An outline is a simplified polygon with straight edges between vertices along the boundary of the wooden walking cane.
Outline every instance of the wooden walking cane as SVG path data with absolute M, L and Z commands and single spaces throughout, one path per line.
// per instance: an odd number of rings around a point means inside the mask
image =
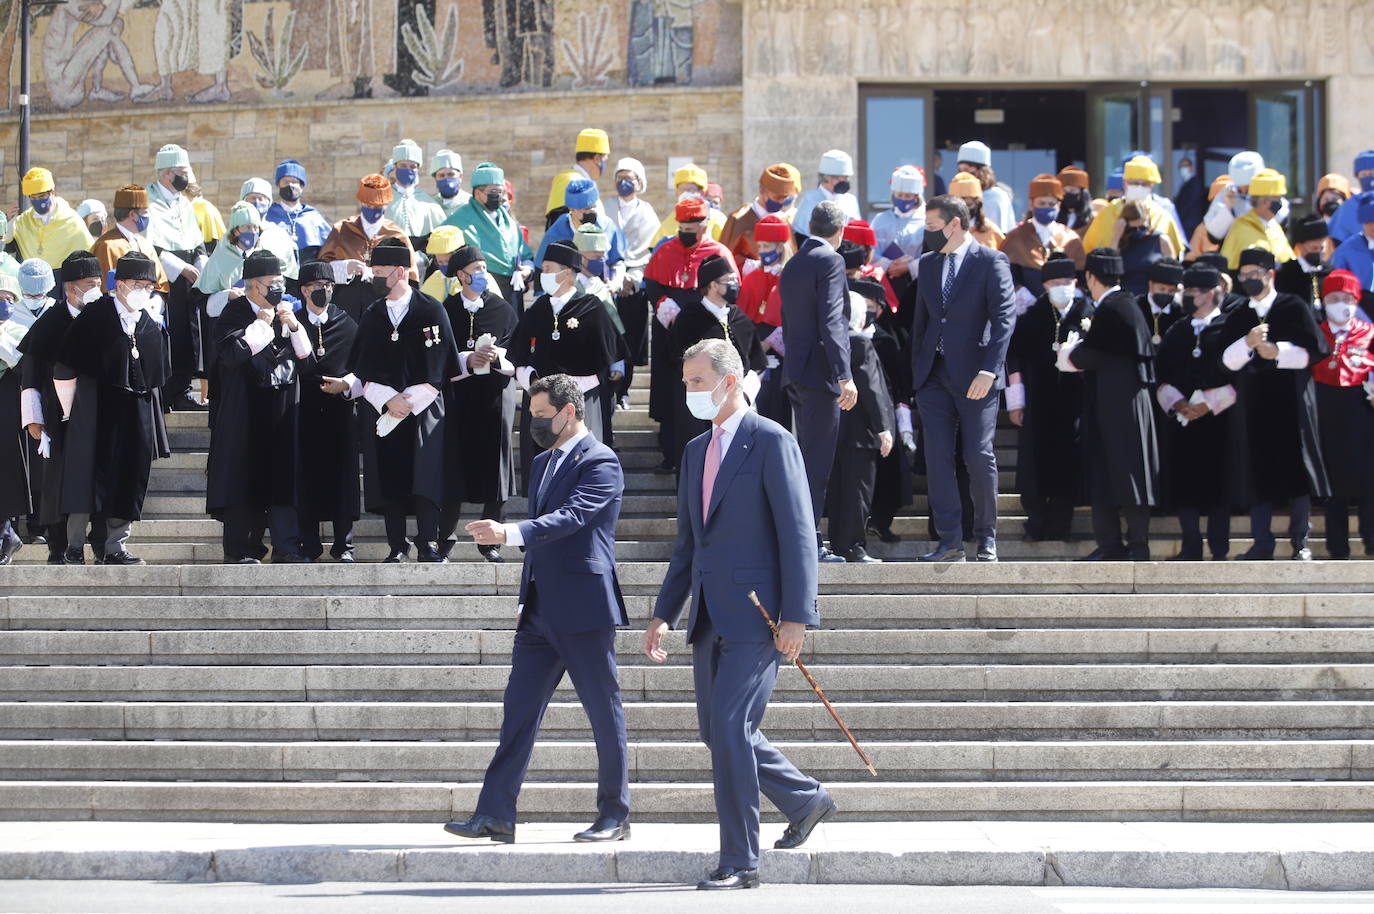
M 793 661 L 803 675 L 872 775 L 877 776 L 876 768 L 864 750 L 859 744 L 852 733 L 842 720 L 825 694 L 803 662 L 798 658 Z M 748 597 L 763 617 L 775 637 L 779 634 L 778 628 L 758 599 L 755 591 L 749 591 Z

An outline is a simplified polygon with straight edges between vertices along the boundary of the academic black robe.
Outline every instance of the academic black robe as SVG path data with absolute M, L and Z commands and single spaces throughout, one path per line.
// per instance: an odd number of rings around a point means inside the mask
M 1237 403 L 1218 414 L 1210 413 L 1183 426 L 1172 413 L 1160 420 L 1159 433 L 1162 459 L 1161 480 L 1162 501 L 1172 509 L 1193 508 L 1205 512 L 1218 508 L 1233 509 L 1245 507 L 1248 488 L 1245 477 L 1244 442 L 1240 432 L 1242 405 Z M 1219 314 L 1199 332 L 1194 330 L 1191 319 L 1177 321 L 1166 333 L 1156 356 L 1156 374 L 1159 386 L 1171 385 L 1187 400 L 1197 392 L 1230 386 L 1234 378 L 1221 362 L 1226 337 L 1225 314 Z
M 0 519 L 29 515 L 33 508 L 29 482 L 29 434 L 21 425 L 20 392 L 21 367 L 23 363 L 22 357 L 13 368 L 0 364 Z
M 67 429 L 61 497 L 61 514 L 99 514 L 113 519 L 140 520 L 153 458 L 160 455 L 166 432 L 157 391 L 171 376 L 171 354 L 169 332 L 145 312 L 140 312 L 132 337 L 124 333 L 118 310 L 123 307 L 110 294 L 85 307 L 72 323 L 59 348 L 57 359 L 76 376 L 77 385 Z
M 1332 497 L 1351 499 L 1374 498 L 1374 411 L 1362 386 L 1338 387 L 1322 383 L 1315 383 L 1324 458 Z
M 1286 341 L 1309 352 L 1308 367 L 1301 369 L 1279 369 L 1276 362 L 1256 356 L 1231 377 L 1238 393 L 1239 422 L 1245 445 L 1246 475 L 1251 487 L 1249 503 L 1280 501 L 1303 496 L 1325 497 L 1330 491 L 1322 455 L 1315 390 L 1310 367 L 1330 352 L 1310 305 L 1302 298 L 1280 294 L 1276 298 L 1266 317 L 1270 342 Z M 1227 346 L 1245 336 L 1263 321 L 1249 303 L 1226 313 L 1224 342 Z
M 1322 303 L 1321 286 L 1327 276 L 1332 272 L 1333 268 L 1329 262 L 1323 263 L 1317 271 L 1310 274 L 1304 271 L 1300 258 L 1296 258 L 1281 265 L 1276 269 L 1274 285 L 1279 293 L 1293 296 L 1301 299 L 1316 307 Z
M 895 408 L 884 374 L 871 338 L 864 335 L 849 333 L 851 374 L 858 392 L 858 399 L 855 408 L 841 412 L 837 439 L 839 447 L 877 451 L 880 447 L 879 434 L 885 430 L 891 432 L 896 440 Z
M 1176 301 L 1158 315 L 1154 313 L 1150 294 L 1136 296 L 1136 301 L 1149 328 L 1151 341 L 1156 347 L 1162 342 L 1163 336 L 1172 325 L 1184 317 L 1181 307 Z
M 400 393 L 414 385 L 429 384 L 441 392 L 423 413 L 407 415 L 385 438 L 375 435 L 376 410 L 370 405 L 361 411 L 364 415 L 361 439 L 364 468 L 364 503 L 367 511 L 381 514 L 403 502 L 409 507 L 413 498 L 425 498 L 437 506 L 442 504 L 445 474 L 445 398 L 441 395 L 445 385 L 459 370 L 457 345 L 445 311 L 439 302 L 413 288 L 407 312 L 397 327 L 393 328 L 385 299 L 376 299 L 361 316 L 349 368 L 359 380 L 388 386 Z
M 886 458 L 879 457 L 872 510 L 873 516 L 889 523 L 898 510 L 912 503 L 914 494 L 912 455 L 901 443 L 900 436 L 894 426 L 895 446 Z M 911 389 L 911 356 L 907 336 L 898 324 L 896 315 L 884 307 L 875 320 L 876 329 L 872 339 L 874 349 L 884 373 L 884 379 L 895 406 Z
M 711 422 L 695 418 L 687 408 L 681 370 L 683 356 L 687 349 L 705 339 L 728 339 L 739 355 L 745 371 L 754 370 L 761 375 L 767 368 L 766 356 L 758 339 L 754 323 L 736 305 L 729 305 L 725 326 L 707 309 L 697 294 L 690 297 L 683 295 L 679 300 L 681 311 L 669 329 L 670 340 L 668 356 L 674 377 L 679 378 L 677 398 L 674 408 L 673 428 L 676 442 L 675 454 L 680 455 L 688 442 L 710 428 Z
M 243 335 L 257 320 L 257 307 L 246 298 L 231 300 L 214 324 L 217 414 L 212 428 L 208 464 L 206 512 L 219 519 L 226 508 L 294 507 L 297 503 L 301 469 L 297 458 L 299 385 L 298 360 L 289 337 L 282 337 L 283 324 L 275 317 L 270 325 L 273 341 L 253 355 Z
M 513 431 L 515 420 L 516 386 L 512 378 L 499 372 L 494 364 L 487 375 L 472 375 L 446 385 L 444 395 L 448 402 L 447 444 L 449 477 L 446 483 L 446 498 L 451 502 L 482 504 L 507 500 L 515 489 L 513 450 Z M 519 318 L 513 307 L 500 297 L 489 291 L 482 295 L 482 307 L 475 312 L 466 311 L 461 295 L 450 296 L 444 303 L 460 352 L 471 352 L 478 338 L 488 333 L 495 337 L 495 346 L 509 350 Z
M 1104 297 L 1093 313 L 1090 329 L 1068 358 L 1084 373 L 1082 432 L 1085 474 L 1091 503 L 1110 506 L 1152 506 L 1158 503 L 1158 453 L 1151 391 L 1154 349 L 1150 341 L 1151 331 L 1132 294 L 1119 290 Z
M 62 412 L 54 384 L 55 365 L 61 344 L 74 320 L 66 303 L 62 302 L 48 309 L 29 329 L 18 347 L 24 355 L 19 364 L 20 388 L 38 390 L 45 424 L 44 429 L 50 439 L 50 457 L 43 461 L 41 485 L 36 507 L 39 525 L 48 526 L 62 521 L 61 494 L 67 424 L 62 421 Z M 70 376 L 64 366 L 63 373 Z
M 1081 427 L 1083 408 L 1084 373 L 1058 371 L 1054 343 L 1063 344 L 1071 332 L 1082 334 L 1081 321 L 1092 316 L 1092 302 L 1077 296 L 1055 329 L 1057 312 L 1044 294 L 1017 320 L 1008 349 L 1007 374 L 1020 372 L 1026 400 L 1022 426 L 1017 430 L 1018 444 L 1016 492 L 1034 498 L 1066 498 L 1082 505 L 1085 495 Z
M 310 355 L 298 367 L 300 396 L 298 410 L 300 483 L 299 504 L 313 515 L 334 520 L 357 520 L 360 506 L 359 459 L 360 453 L 360 414 L 375 421 L 376 413 L 368 404 L 325 393 L 319 388 L 324 377 L 342 378 L 348 371 L 348 361 L 354 345 L 358 328 L 356 322 L 336 305 L 331 304 L 326 313 L 327 319 L 323 325 L 311 324 L 308 311 L 304 310 L 297 315 L 311 342 Z M 362 430 L 375 435 L 375 428 L 370 426 Z

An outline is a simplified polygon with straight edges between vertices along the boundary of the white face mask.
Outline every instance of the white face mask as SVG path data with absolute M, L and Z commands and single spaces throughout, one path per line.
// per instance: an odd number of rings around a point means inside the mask
M 1180 167 L 1178 171 L 1181 182 L 1187 182 L 1193 177 L 1194 173 L 1193 169 L 1186 167 Z
M 699 420 L 710 421 L 715 419 L 723 405 L 723 401 L 716 403 L 713 398 L 715 392 L 725 381 L 724 377 L 710 391 L 686 391 L 686 403 L 690 413 Z
M 543 291 L 551 297 L 556 296 L 559 290 L 561 283 L 557 273 L 540 273 L 540 284 Z
M 135 311 L 147 309 L 152 304 L 152 292 L 142 289 L 136 289 L 127 293 L 125 300 L 126 307 L 131 311 Z
M 38 310 L 47 299 L 46 295 L 31 296 L 27 295 L 23 295 L 24 304 L 32 311 Z
M 1140 185 L 1127 185 L 1124 190 L 1124 197 L 1129 202 L 1140 202 L 1148 199 L 1151 195 L 1151 190 L 1149 187 Z
M 1354 316 L 1354 304 L 1347 301 L 1332 301 L 1324 303 L 1324 310 L 1328 321 L 1335 326 L 1346 326 Z
M 1059 286 L 1051 287 L 1046 290 L 1051 304 L 1058 308 L 1066 308 L 1073 300 L 1075 292 L 1074 286 L 1070 285 L 1063 285 Z
M 81 295 L 81 300 L 84 305 L 90 304 L 102 297 L 102 292 L 99 286 L 89 289 Z

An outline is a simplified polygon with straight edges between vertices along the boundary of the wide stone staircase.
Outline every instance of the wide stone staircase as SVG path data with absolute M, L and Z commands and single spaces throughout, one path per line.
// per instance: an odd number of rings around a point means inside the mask
M 1076 564 L 1059 560 L 1086 552 L 1087 543 L 1022 544 L 1018 499 L 1004 494 L 999 565 L 827 565 L 820 568 L 822 629 L 810 634 L 804 658 L 876 764 L 878 777 L 869 775 L 796 670 L 783 669 L 765 729 L 801 767 L 826 781 L 849 820 L 998 819 L 1232 821 L 1368 821 L 1374 808 L 1374 562 Z M 519 578 L 518 553 L 494 567 L 461 543 L 451 565 L 371 565 L 385 553 L 378 518 L 358 524 L 360 565 L 219 566 L 219 525 L 203 516 L 205 416 L 173 414 L 174 458 L 156 464 L 147 520 L 136 524 L 132 550 L 153 564 L 132 568 L 44 566 L 42 547 L 29 547 L 0 572 L 0 818 L 278 822 L 439 822 L 471 812 L 499 728 Z M 615 423 L 627 484 L 618 555 L 633 624 L 619 636 L 636 822 L 713 822 L 709 756 L 697 738 L 688 652 L 674 632 L 666 665 L 652 665 L 637 649 L 672 542 L 673 480 L 650 471 L 657 458 L 642 385 Z M 547 714 L 521 803 L 521 821 L 589 822 L 594 810 L 595 754 L 585 717 L 566 682 Z M 896 526 L 905 542 L 872 550 L 888 559 L 910 558 L 926 547 L 923 497 Z M 1177 550 L 1177 524 L 1161 517 L 1153 526 L 1157 558 Z M 1012 430 L 998 437 L 1004 468 L 1014 463 Z M 742 592 L 738 612 L 754 613 Z

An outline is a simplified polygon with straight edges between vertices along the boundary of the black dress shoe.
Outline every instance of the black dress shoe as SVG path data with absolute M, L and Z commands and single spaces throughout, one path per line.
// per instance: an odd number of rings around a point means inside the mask
M 383 563 L 391 564 L 402 563 L 406 561 L 408 557 L 408 550 L 392 550 L 383 561 Z
M 823 563 L 841 563 L 845 562 L 845 558 L 834 553 L 827 547 L 821 546 L 818 550 L 818 562 Z
M 46 536 L 40 533 L 32 533 L 24 538 L 24 543 L 30 545 L 46 545 L 47 541 Z
M 894 533 L 890 527 L 878 527 L 870 525 L 867 529 L 871 532 L 882 542 L 886 544 L 895 544 L 902 542 L 902 537 Z
M 444 826 L 445 831 L 465 838 L 478 839 L 486 838 L 499 843 L 512 844 L 515 839 L 515 825 L 509 822 L 505 822 L 486 815 L 474 814 L 466 822 L 451 821 Z
M 0 543 L 0 565 L 9 565 L 12 561 L 13 555 L 23 548 L 24 543 L 20 537 L 11 533 Z
M 961 544 L 954 546 L 937 546 L 936 550 L 917 556 L 918 561 L 935 563 L 940 562 L 947 562 L 958 563 L 967 561 L 964 548 Z
M 1166 560 L 1172 562 L 1194 562 L 1203 560 L 1203 555 L 1200 550 L 1196 551 L 1184 550 Z
M 139 566 L 147 564 L 142 558 L 135 556 L 126 551 L 119 551 L 119 552 L 108 554 L 104 557 L 102 564 L 109 566 Z
M 980 539 L 976 557 L 976 562 L 992 562 L 994 563 L 998 561 L 995 538 L 990 537 L 985 537 Z
M 59 566 L 65 564 L 64 558 L 63 554 L 50 552 L 45 563 L 50 566 Z
M 758 869 L 721 868 L 713 872 L 703 881 L 697 884 L 697 890 L 736 890 L 757 888 L 759 884 Z
M 618 820 L 608 817 L 598 817 L 592 825 L 587 829 L 574 835 L 574 841 L 583 843 L 610 842 L 629 839 L 631 835 L 630 822 Z
M 495 564 L 504 563 L 504 558 L 501 553 L 499 545 L 485 545 L 478 547 L 480 554 L 484 557 L 487 562 Z
M 448 563 L 448 558 L 438 550 L 438 548 L 431 544 L 428 544 L 417 547 L 417 562 L 424 563 Z
M 1118 549 L 1108 550 L 1099 547 L 1088 554 L 1076 560 L 1082 562 L 1125 561 L 1129 554 L 1123 549 Z
M 815 827 L 822 821 L 837 811 L 838 807 L 832 798 L 827 797 L 811 813 L 798 822 L 789 823 L 781 838 L 776 841 L 774 847 L 778 849 L 794 849 L 804 844 Z
M 279 554 L 274 551 L 272 559 L 272 564 L 313 564 L 314 560 L 300 554 L 283 552 Z
M 1140 546 L 1138 547 L 1132 547 L 1127 550 L 1126 560 L 1134 562 L 1148 562 L 1152 560 L 1148 546 Z
M 1253 547 L 1235 557 L 1237 561 L 1267 561 L 1273 559 L 1273 555 L 1272 550 L 1266 552 Z
M 869 555 L 866 551 L 863 546 L 855 546 L 843 554 L 844 561 L 851 563 L 872 564 L 881 563 L 882 560 Z
M 63 553 L 63 565 L 85 565 L 85 560 L 83 550 L 79 549 L 69 548 Z

